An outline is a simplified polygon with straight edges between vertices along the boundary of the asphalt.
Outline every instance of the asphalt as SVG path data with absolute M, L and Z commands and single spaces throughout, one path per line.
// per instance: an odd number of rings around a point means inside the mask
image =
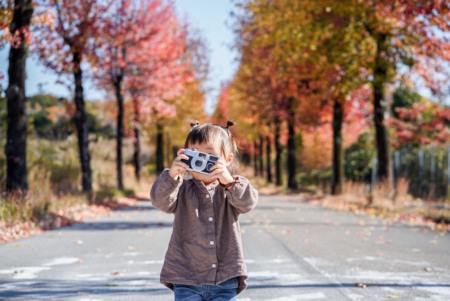
M 258 205 L 253 211 L 240 216 L 245 256 L 249 273 L 248 288 L 239 295 L 239 301 L 262 300 L 283 301 L 312 300 L 450 300 L 450 235 L 433 231 L 425 227 L 394 223 L 376 218 L 323 208 L 299 201 L 296 196 L 261 196 Z M 173 215 L 154 209 L 149 202 L 140 202 L 138 205 L 115 211 L 108 215 L 70 226 L 0 245 L 0 300 L 71 300 L 88 301 L 111 300 L 173 300 L 173 293 L 159 282 L 159 275 L 170 236 Z

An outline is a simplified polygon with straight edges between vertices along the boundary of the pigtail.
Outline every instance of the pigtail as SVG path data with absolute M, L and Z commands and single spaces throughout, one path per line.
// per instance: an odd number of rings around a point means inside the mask
M 226 124 L 225 128 L 229 130 L 229 128 L 235 124 L 234 121 L 231 120 L 227 120 L 227 124 Z
M 227 120 L 226 126 L 224 128 L 227 130 L 228 134 L 229 137 L 232 143 L 233 145 L 234 143 L 234 147 L 235 151 L 237 149 L 236 144 L 233 138 L 232 137 L 230 129 L 231 126 L 235 125 L 235 122 L 231 120 Z
M 190 123 L 191 127 L 192 128 L 199 125 L 199 122 L 196 120 L 194 120 L 194 121 Z

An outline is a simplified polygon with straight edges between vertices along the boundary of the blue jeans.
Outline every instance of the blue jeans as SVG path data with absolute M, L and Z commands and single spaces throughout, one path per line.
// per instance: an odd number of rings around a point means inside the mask
M 194 285 L 174 284 L 175 301 L 237 301 L 236 297 L 237 293 L 238 284 L 238 277 L 234 277 L 216 285 L 210 285 L 206 284 L 198 285 Z

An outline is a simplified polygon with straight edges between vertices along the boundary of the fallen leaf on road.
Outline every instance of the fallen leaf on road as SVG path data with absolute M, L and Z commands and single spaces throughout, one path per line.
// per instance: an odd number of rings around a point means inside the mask
M 391 294 L 387 295 L 387 296 L 392 299 L 397 299 L 401 297 L 398 295 Z
M 367 284 L 361 283 L 357 283 L 354 285 L 360 288 L 367 288 Z

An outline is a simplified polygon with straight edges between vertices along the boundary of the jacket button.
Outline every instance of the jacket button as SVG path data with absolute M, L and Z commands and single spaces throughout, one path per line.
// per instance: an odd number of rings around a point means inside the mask
M 216 268 L 216 264 L 212 264 L 212 268 Z
M 214 241 L 210 241 L 210 245 L 214 245 Z
M 206 194 L 206 198 L 209 198 L 211 196 L 208 194 Z
M 213 217 L 209 217 L 208 219 L 211 223 L 213 221 Z

